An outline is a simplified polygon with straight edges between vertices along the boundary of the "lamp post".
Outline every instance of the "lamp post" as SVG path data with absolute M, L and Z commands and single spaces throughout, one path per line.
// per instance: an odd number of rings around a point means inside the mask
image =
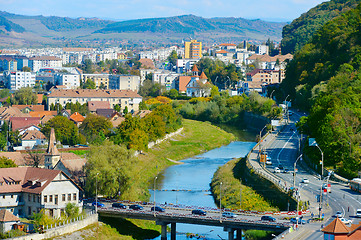
M 214 82 L 215 86 L 217 86 L 217 81 L 218 77 L 217 75 Z
M 259 153 L 262 154 L 262 145 L 261 147 L 262 143 L 262 134 L 263 130 L 268 126 L 266 125 L 265 125 L 260 132 L 260 138 L 259 142 L 260 140 L 259 145 Z M 261 160 L 261 156 L 260 154 L 260 158 Z
M 298 139 L 298 150 L 299 154 L 301 151 L 300 147 L 301 147 L 300 141 L 301 141 L 300 137 L 298 136 L 296 132 L 293 133 L 296 134 L 296 135 Z
M 287 98 L 290 96 L 288 95 L 287 95 L 284 101 L 284 102 L 286 106 L 286 112 L 285 112 L 288 116 L 288 109 Z
M 294 164 L 294 168 L 293 175 L 294 173 L 293 178 L 293 189 L 295 189 L 295 185 L 296 173 L 296 165 L 298 160 L 302 158 L 302 153 L 296 160 Z
M 94 197 L 96 197 L 95 212 L 96 213 L 97 213 L 97 209 L 98 205 L 97 196 L 98 195 L 97 192 L 97 181 L 99 173 L 97 173 L 96 176 L 96 196 Z
M 324 164 L 324 159 L 322 150 L 320 148 L 316 142 L 316 147 L 320 150 L 321 154 L 321 180 L 323 180 L 323 176 Z
M 222 201 L 221 203 L 222 199 L 222 184 L 224 183 L 220 182 L 220 220 L 221 222 L 222 212 Z
M 155 189 L 156 191 L 156 185 L 157 175 L 154 179 L 154 185 L 153 186 L 154 190 L 153 194 L 154 192 L 153 198 L 154 196 L 154 207 L 153 212 L 154 210 L 154 217 L 156 214 L 155 208 L 156 206 L 156 194 Z
M 301 189 L 306 185 L 303 185 L 299 184 L 299 188 L 297 194 L 297 217 L 299 214 L 298 213 L 299 207 L 300 193 Z M 298 217 L 296 218 L 297 220 L 298 223 Z M 302 211 L 301 214 L 302 216 Z

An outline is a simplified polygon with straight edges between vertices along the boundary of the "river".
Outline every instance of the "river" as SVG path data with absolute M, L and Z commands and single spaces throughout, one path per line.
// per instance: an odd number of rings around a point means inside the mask
M 238 158 L 246 156 L 256 143 L 254 142 L 243 142 L 237 141 L 221 147 L 182 161 L 185 164 L 174 165 L 169 167 L 159 174 L 155 182 L 155 202 L 161 203 L 209 207 L 216 207 L 210 191 L 210 183 L 214 173 L 218 167 L 223 165 L 230 160 L 234 158 Z M 205 226 L 185 224 L 177 224 L 177 239 L 186 239 L 186 233 L 192 233 L 200 235 L 207 239 L 228 239 L 227 233 L 223 231 L 223 228 L 210 226 Z M 154 186 L 150 186 L 149 190 L 151 195 L 150 201 L 154 200 Z M 160 239 L 160 235 L 159 237 L 155 239 Z M 170 235 L 167 237 L 170 239 Z

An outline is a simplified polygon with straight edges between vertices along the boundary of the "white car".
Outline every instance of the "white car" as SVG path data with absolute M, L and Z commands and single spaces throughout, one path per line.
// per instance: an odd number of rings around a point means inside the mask
M 309 180 L 307 178 L 303 178 L 301 181 L 301 183 L 307 183 L 305 184 L 309 183 Z
M 271 158 L 267 157 L 266 162 L 267 165 L 272 165 L 272 163 Z
M 345 224 L 351 224 L 352 222 L 353 221 L 345 218 L 340 218 L 341 221 Z
M 277 167 L 274 168 L 274 173 L 281 173 L 281 170 Z
M 342 212 L 341 211 L 337 211 L 335 215 L 335 217 L 342 218 L 343 216 Z
M 356 212 L 356 217 L 360 218 L 361 216 L 361 209 L 357 209 Z

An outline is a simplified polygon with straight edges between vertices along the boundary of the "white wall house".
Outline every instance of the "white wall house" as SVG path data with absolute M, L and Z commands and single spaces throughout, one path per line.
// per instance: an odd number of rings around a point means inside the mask
M 109 75 L 109 89 L 129 90 L 138 91 L 141 83 L 140 81 L 140 77 L 135 75 Z
M 29 67 L 33 70 L 31 71 L 35 72 L 39 71 L 42 68 L 47 68 L 62 67 L 62 59 L 54 56 L 37 56 L 29 59 Z
M 17 90 L 23 87 L 33 87 L 35 84 L 35 80 L 36 78 L 35 73 L 31 72 L 26 72 L 14 71 L 16 72 L 10 71 L 5 71 L 4 74 L 5 86 L 9 89 L 13 90 Z
M 66 86 L 67 89 L 78 89 L 76 88 L 80 87 L 80 75 L 76 74 L 61 73 L 57 73 L 55 74 L 54 75 L 54 79 L 55 85 L 59 85 Z

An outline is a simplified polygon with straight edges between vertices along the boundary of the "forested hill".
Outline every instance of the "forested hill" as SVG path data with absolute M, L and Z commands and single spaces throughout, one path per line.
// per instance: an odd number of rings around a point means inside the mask
M 21 33 L 25 31 L 25 29 L 19 25 L 12 22 L 1 16 L 0 17 L 0 31 L 5 32 L 5 31 L 10 32 L 16 32 Z
M 350 10 L 355 8 L 361 0 L 333 0 L 326 2 L 322 3 L 311 9 L 307 12 L 303 14 L 298 18 L 292 21 L 292 23 L 284 26 L 282 33 L 283 38 L 281 43 L 282 49 L 282 54 L 293 53 L 298 50 L 303 46 L 311 39 L 312 35 L 326 23 L 336 17 L 341 15 L 342 13 Z
M 296 53 L 294 59 L 288 66 L 285 79 L 281 86 L 287 96 L 288 92 L 293 98 L 292 102 L 300 106 L 310 106 L 310 114 L 307 120 L 302 120 L 303 130 L 312 137 L 316 137 L 317 142 L 324 152 L 325 166 L 336 168 L 338 172 L 347 177 L 355 177 L 361 168 L 361 63 L 361 3 L 356 8 L 345 13 L 324 25 L 302 49 Z
M 256 20 L 249 20 L 242 18 L 204 18 L 192 15 L 184 15 L 180 16 L 163 18 L 154 18 L 133 20 L 111 23 L 104 28 L 97 31 L 99 33 L 110 33 L 133 32 L 145 32 L 167 34 L 175 34 L 184 33 L 193 35 L 194 34 L 209 34 L 208 36 L 212 38 L 216 36 L 211 34 L 214 33 L 220 35 L 224 34 L 232 36 L 240 36 L 261 39 L 267 36 L 272 39 L 280 39 L 281 35 L 280 35 L 282 27 L 287 23 L 266 22 L 258 19 Z

